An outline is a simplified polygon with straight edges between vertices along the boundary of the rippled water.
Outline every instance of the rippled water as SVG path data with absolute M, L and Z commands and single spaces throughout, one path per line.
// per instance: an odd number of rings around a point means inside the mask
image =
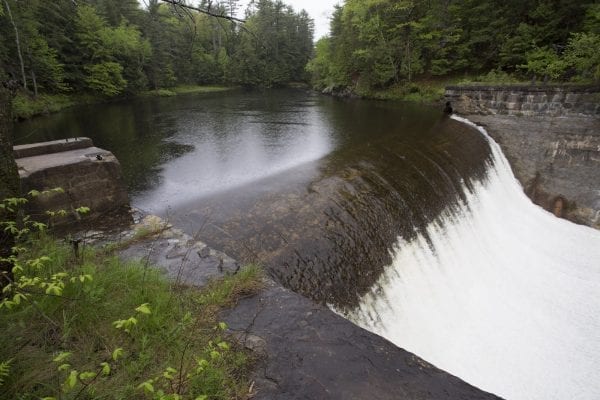
M 522 192 L 496 144 L 471 125 L 442 116 L 437 108 L 395 103 L 335 100 L 300 91 L 281 91 L 195 95 L 80 108 L 18 125 L 19 142 L 75 136 L 91 136 L 96 144 L 114 152 L 121 161 L 131 191 L 133 205 L 166 216 L 178 226 L 245 262 L 260 262 L 284 285 L 332 308 L 352 320 L 475 385 L 512 399 L 600 399 L 598 365 L 600 350 L 600 241 L 598 232 L 560 220 L 532 205 Z

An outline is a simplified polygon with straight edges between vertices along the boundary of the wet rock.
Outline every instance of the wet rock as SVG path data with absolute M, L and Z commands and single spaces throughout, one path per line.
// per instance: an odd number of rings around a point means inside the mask
M 399 348 L 382 338 L 360 328 L 324 307 L 316 305 L 307 299 L 271 282 L 266 290 L 254 297 L 241 300 L 236 308 L 226 312 L 223 316 L 229 327 L 246 347 L 253 349 L 261 355 L 261 365 L 255 376 L 254 399 L 382 399 L 462 399 L 498 399 L 494 395 L 486 393 L 431 365 L 413 354 Z
M 247 349 L 252 351 L 260 357 L 265 357 L 267 354 L 267 345 L 266 341 L 262 338 L 256 335 L 244 332 L 234 332 L 232 335 L 237 341 Z
M 236 307 L 225 312 L 222 317 L 229 327 L 229 331 L 240 344 L 256 354 L 260 360 L 253 379 L 254 383 L 250 394 L 253 399 L 419 399 L 497 399 L 492 395 L 484 392 L 432 366 L 416 356 L 398 348 L 386 340 L 355 325 L 326 308 L 284 288 L 270 280 L 265 280 L 266 289 L 254 297 L 241 299 Z M 171 279 L 180 284 L 201 286 L 207 283 L 210 279 L 237 272 L 241 266 L 235 260 L 174 228 L 165 228 L 165 222 L 157 217 L 144 217 L 145 224 L 159 229 L 157 233 L 132 243 L 119 254 L 123 258 L 138 258 L 148 260 L 149 265 L 155 265 L 164 270 Z M 129 232 L 120 232 L 116 237 L 131 236 L 141 226 L 136 224 Z
M 204 246 L 201 250 L 198 251 L 198 256 L 203 259 L 209 257 L 210 255 L 210 249 L 208 246 Z
M 139 218 L 139 222 L 126 231 L 112 232 L 104 232 L 96 238 L 85 237 L 83 242 L 98 245 L 105 243 L 120 243 L 125 247 L 118 252 L 123 259 L 141 259 L 164 270 L 167 275 L 178 283 L 196 286 L 202 286 L 212 279 L 234 274 L 240 269 L 240 265 L 233 259 L 224 253 L 211 249 L 203 242 L 196 240 L 157 216 L 147 215 Z

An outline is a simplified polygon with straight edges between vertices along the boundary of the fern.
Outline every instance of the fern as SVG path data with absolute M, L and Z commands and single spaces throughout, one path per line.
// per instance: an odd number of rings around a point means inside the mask
M 9 360 L 0 363 L 0 385 L 1 387 L 4 383 L 4 379 L 8 377 L 9 375 L 10 369 L 10 365 L 12 361 L 13 360 Z

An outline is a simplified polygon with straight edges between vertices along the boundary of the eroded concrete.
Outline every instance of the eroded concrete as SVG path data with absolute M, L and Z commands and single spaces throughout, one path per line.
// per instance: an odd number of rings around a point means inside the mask
M 566 218 L 574 222 L 591 226 L 600 229 L 600 118 L 582 116 L 562 117 L 518 117 L 502 115 L 467 115 L 466 117 L 477 124 L 485 127 L 489 134 L 499 143 L 511 166 L 516 177 L 521 183 L 527 195 L 537 204 L 558 216 Z
M 22 193 L 27 193 L 33 190 L 40 192 L 60 188 L 63 192 L 54 192 L 35 197 L 28 205 L 28 212 L 36 218 L 43 218 L 47 211 L 65 210 L 68 214 L 63 218 L 53 218 L 52 223 L 56 226 L 68 226 L 83 217 L 74 211 L 80 207 L 88 207 L 91 211 L 84 217 L 90 219 L 104 218 L 109 215 L 125 215 L 129 207 L 129 200 L 119 162 L 111 152 L 93 146 L 89 138 L 81 138 L 40 143 L 29 145 L 16 146 L 14 150 L 21 180 Z

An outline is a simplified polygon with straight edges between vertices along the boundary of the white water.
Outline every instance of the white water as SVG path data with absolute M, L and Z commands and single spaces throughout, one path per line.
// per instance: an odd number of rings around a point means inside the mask
M 493 157 L 486 182 L 476 184 L 466 203 L 445 212 L 427 228 L 432 246 L 420 235 L 409 243 L 399 238 L 393 253 L 393 262 L 369 294 L 363 297 L 361 305 L 346 317 L 475 386 L 511 400 L 550 399 L 600 400 L 600 232 L 559 219 L 531 203 L 514 177 L 507 161 L 498 146 L 482 128 L 478 128 L 490 141 Z

